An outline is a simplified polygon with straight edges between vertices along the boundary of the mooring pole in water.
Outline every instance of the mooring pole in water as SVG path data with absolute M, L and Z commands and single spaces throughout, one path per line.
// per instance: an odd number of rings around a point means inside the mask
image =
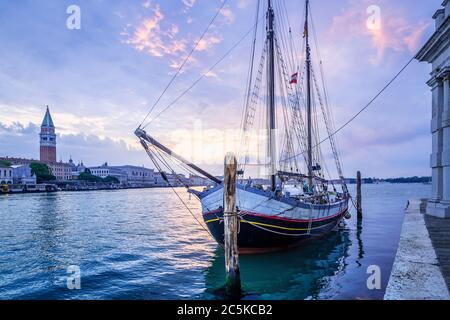
M 239 221 L 236 206 L 236 190 L 237 168 L 237 160 L 233 153 L 227 153 L 224 165 L 224 193 L 223 197 L 224 219 L 224 241 L 226 276 L 226 293 L 229 298 L 240 298 L 241 294 L 240 270 L 239 265 L 239 255 L 237 241 Z
M 361 187 L 361 172 L 359 171 L 357 171 L 357 182 L 356 180 L 357 186 L 357 191 L 356 202 L 357 218 L 360 219 L 362 218 L 362 206 Z

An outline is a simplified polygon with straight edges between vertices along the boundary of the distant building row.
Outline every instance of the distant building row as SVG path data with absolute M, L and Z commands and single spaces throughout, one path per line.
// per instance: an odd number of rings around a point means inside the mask
M 110 166 L 106 163 L 101 166 L 95 167 L 86 167 L 82 162 L 77 165 L 70 158 L 69 163 L 55 162 L 47 163 L 52 174 L 56 177 L 58 182 L 77 180 L 81 173 L 89 172 L 93 175 L 101 178 L 114 177 L 123 185 L 140 187 L 161 186 L 168 186 L 160 173 L 148 168 L 130 165 L 118 166 Z M 0 157 L 0 159 L 11 163 L 12 167 L 1 167 L 0 176 L 0 184 L 36 184 L 36 179 L 32 174 L 29 165 L 34 162 L 41 162 L 36 160 L 19 158 Z M 170 184 L 173 186 L 180 186 L 184 185 L 195 186 L 207 185 L 210 183 L 207 179 L 197 176 L 191 175 L 187 177 L 181 174 L 166 174 Z
M 98 167 L 89 167 L 91 174 L 103 178 L 109 177 L 108 176 L 117 178 L 121 184 L 125 184 L 133 186 L 167 186 L 167 184 L 160 173 L 148 168 L 129 165 L 121 166 L 110 166 L 106 163 Z M 191 175 L 188 177 L 182 174 L 171 174 L 165 173 L 171 186 L 181 186 L 185 185 L 194 186 L 206 185 L 210 184 L 209 180 L 198 176 Z
M 123 185 L 140 187 L 153 186 L 166 186 L 167 184 L 160 173 L 148 168 L 128 165 L 122 166 L 108 166 L 107 162 L 103 166 L 87 168 L 81 161 L 77 166 L 71 158 L 68 163 L 56 161 L 57 157 L 56 144 L 57 146 L 55 127 L 51 114 L 47 105 L 39 136 L 40 140 L 40 160 L 17 158 L 0 157 L 0 160 L 4 160 L 12 164 L 12 167 L 1 168 L 0 175 L 0 184 L 36 184 L 36 178 L 31 174 L 30 163 L 37 162 L 46 164 L 58 182 L 77 180 L 82 173 L 89 172 L 93 175 L 103 178 L 114 177 Z M 169 181 L 170 185 L 175 186 L 188 185 L 193 186 L 207 185 L 211 182 L 201 177 L 193 176 L 186 177 L 179 174 L 166 174 Z

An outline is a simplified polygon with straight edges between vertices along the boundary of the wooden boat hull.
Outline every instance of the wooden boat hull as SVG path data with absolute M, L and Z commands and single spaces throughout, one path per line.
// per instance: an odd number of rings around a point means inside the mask
M 238 205 L 240 218 L 240 228 L 238 236 L 238 245 L 241 254 L 261 253 L 288 249 L 302 244 L 304 241 L 325 235 L 336 227 L 348 211 L 348 198 L 329 205 L 312 205 L 300 204 L 294 205 L 288 201 L 271 199 L 256 190 L 250 190 L 240 187 L 238 191 Z M 218 190 L 200 196 L 203 208 L 203 218 L 210 232 L 219 244 L 223 244 L 224 238 L 223 210 L 218 197 L 224 189 L 218 188 Z M 265 203 L 262 205 L 255 205 L 255 203 Z M 256 210 L 248 210 L 251 208 Z
M 258 215 L 253 215 L 247 214 L 241 219 L 238 237 L 238 244 L 240 253 L 245 254 L 262 253 L 288 249 L 300 245 L 306 240 L 313 238 L 322 236 L 333 230 L 339 224 L 346 212 L 346 210 L 338 215 L 329 219 L 321 221 L 316 221 L 311 224 L 311 229 L 309 229 L 309 222 L 303 221 L 289 221 L 281 220 L 275 217 L 265 217 Z M 209 230 L 217 242 L 222 245 L 224 240 L 223 211 L 208 212 L 203 216 Z

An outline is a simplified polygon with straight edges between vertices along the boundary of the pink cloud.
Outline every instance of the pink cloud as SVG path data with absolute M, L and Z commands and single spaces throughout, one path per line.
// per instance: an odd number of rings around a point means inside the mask
M 371 45 L 375 50 L 375 54 L 370 59 L 372 63 L 379 64 L 385 56 L 386 52 L 390 50 L 397 52 L 409 52 L 414 53 L 419 47 L 424 34 L 429 25 L 428 21 L 409 21 L 404 14 L 400 14 L 392 8 L 388 8 L 388 4 L 380 5 L 380 23 L 378 27 L 370 29 L 367 25 L 372 13 L 366 11 L 374 1 L 350 1 L 349 7 L 341 14 L 334 17 L 329 32 L 333 38 L 339 37 L 342 40 L 344 36 L 348 39 L 366 39 L 370 41 Z
M 136 50 L 145 52 L 156 57 L 162 57 L 166 55 L 175 55 L 186 50 L 186 43 L 182 40 L 177 40 L 173 37 L 178 33 L 178 27 L 173 24 L 166 30 L 161 29 L 161 23 L 165 17 L 158 4 L 151 9 L 153 14 L 150 18 L 145 18 L 136 29 L 131 37 L 126 42 L 135 48 Z
M 153 5 L 150 1 L 144 2 L 144 7 L 151 12 L 151 16 L 144 18 L 134 30 L 130 31 L 131 25 L 120 34 L 128 38 L 124 41 L 137 50 L 152 56 L 161 58 L 168 57 L 169 66 L 174 69 L 178 68 L 187 55 L 188 51 L 195 43 L 191 35 L 184 38 L 180 35 L 180 27 L 176 24 L 167 22 L 164 14 L 158 4 Z M 223 41 L 221 37 L 214 35 L 206 35 L 199 42 L 195 51 L 206 51 Z M 194 5 L 196 1 L 183 1 L 186 6 Z M 198 60 L 192 57 L 188 61 L 191 65 Z
M 221 15 L 224 19 L 226 24 L 231 24 L 233 23 L 235 19 L 234 15 L 232 11 L 229 7 L 224 7 L 220 12 Z
M 199 51 L 205 51 L 217 44 L 221 43 L 222 39 L 218 37 L 213 35 L 211 36 L 209 36 L 205 37 L 198 42 L 196 50 Z

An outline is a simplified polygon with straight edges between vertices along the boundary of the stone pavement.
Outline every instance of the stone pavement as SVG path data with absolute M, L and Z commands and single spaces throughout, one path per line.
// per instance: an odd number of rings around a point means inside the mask
M 409 207 L 406 211 L 397 252 L 389 281 L 384 298 L 386 300 L 450 300 L 450 295 L 446 284 L 440 269 L 438 260 L 429 235 L 425 222 L 424 216 L 420 211 L 420 201 L 410 201 Z

